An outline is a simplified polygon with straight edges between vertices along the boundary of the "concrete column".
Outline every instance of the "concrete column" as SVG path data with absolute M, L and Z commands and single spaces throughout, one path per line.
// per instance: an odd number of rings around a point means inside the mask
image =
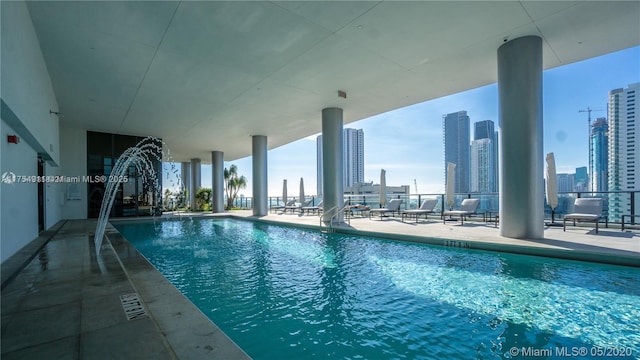
M 544 237 L 543 131 L 542 65 L 542 42 L 539 36 L 527 36 L 504 43 L 498 50 L 498 80 L 500 115 L 500 178 L 499 182 L 500 192 L 500 234 L 506 237 L 524 239 L 538 239 Z
M 196 202 L 195 197 L 196 193 L 201 186 L 201 161 L 199 158 L 191 159 L 191 168 L 190 177 L 191 183 L 189 195 L 191 207 L 192 210 L 194 210 L 196 206 Z
M 191 192 L 190 171 L 190 163 L 188 162 L 181 162 L 181 185 L 183 189 L 187 191 L 188 194 L 192 193 Z M 186 195 L 188 196 L 183 200 L 188 204 L 185 205 L 189 205 L 190 197 L 190 195 Z
M 217 213 L 224 212 L 224 156 L 223 152 L 219 151 L 212 151 L 212 212 Z
M 267 137 L 263 135 L 252 135 L 252 156 L 253 198 L 253 216 L 265 216 L 268 212 L 268 197 L 267 190 L 268 186 L 267 165 Z
M 343 206 L 344 202 L 343 177 L 343 112 L 341 108 L 326 108 L 322 110 L 322 148 L 323 156 L 322 160 L 323 170 L 323 198 L 324 220 L 328 223 L 337 210 Z M 333 221 L 339 223 L 343 222 L 344 213 L 340 213 Z

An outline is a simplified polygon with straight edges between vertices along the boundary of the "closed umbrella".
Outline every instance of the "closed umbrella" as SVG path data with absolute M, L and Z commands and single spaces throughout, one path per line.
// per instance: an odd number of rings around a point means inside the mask
M 283 181 L 283 191 L 282 195 L 283 199 L 283 206 L 286 205 L 288 193 L 287 195 L 287 181 L 285 178 Z
M 551 222 L 552 223 L 546 224 L 551 226 L 555 225 L 554 213 L 554 209 L 557 207 L 558 203 L 557 180 L 554 154 L 555 153 L 551 152 L 546 155 L 546 191 L 547 202 L 551 209 L 551 213 L 552 217 Z
M 305 201 L 304 182 L 302 177 L 301 176 L 300 183 L 300 188 L 299 190 L 300 200 L 299 200 L 301 204 Z
M 455 198 L 454 200 L 455 190 L 455 170 L 456 164 L 452 163 L 447 163 L 447 178 L 445 194 L 445 201 L 450 210 L 453 209 Z
M 386 171 L 383 169 L 381 169 L 380 182 L 379 197 L 380 207 L 382 207 L 386 205 Z

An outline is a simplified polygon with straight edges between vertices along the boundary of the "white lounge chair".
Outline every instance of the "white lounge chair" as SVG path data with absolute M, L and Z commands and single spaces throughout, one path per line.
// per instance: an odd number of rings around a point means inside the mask
M 411 216 L 415 216 L 416 222 L 418 222 L 418 217 L 421 215 L 425 215 L 425 219 L 427 219 L 428 214 L 435 213 L 434 209 L 437 204 L 438 200 L 436 199 L 426 199 L 421 204 L 420 208 L 416 209 L 406 210 L 402 211 L 402 221 L 404 221 L 405 216 L 410 218 Z
M 576 221 L 583 222 L 595 222 L 596 226 L 596 235 L 598 232 L 598 225 L 601 218 L 604 218 L 606 227 L 608 227 L 608 217 L 603 215 L 603 200 L 600 198 L 577 198 L 574 203 L 574 213 L 566 214 L 563 219 L 563 231 L 566 231 L 566 220 L 573 220 L 573 226 L 576 226 Z
M 461 225 L 463 225 L 465 217 L 476 213 L 480 200 L 478 199 L 464 199 L 461 204 L 460 210 L 449 210 L 443 212 L 443 223 L 446 223 L 446 216 L 452 217 L 453 216 L 458 216 L 461 221 Z
M 371 218 L 374 213 L 379 215 L 381 219 L 385 214 L 389 213 L 393 214 L 397 212 L 399 213 L 400 211 L 400 206 L 402 202 L 402 199 L 392 199 L 388 204 L 386 208 L 373 209 L 369 210 L 369 219 L 372 219 Z
M 295 199 L 294 199 L 287 201 L 284 205 L 280 205 L 272 206 L 270 210 L 272 210 L 275 212 L 279 211 L 277 210 L 281 210 L 284 212 L 287 207 L 289 206 L 293 206 L 295 203 Z
M 295 212 L 302 211 L 303 206 L 304 207 L 308 207 L 310 204 L 312 200 L 307 200 L 301 203 L 294 203 L 293 205 L 285 207 L 284 213 L 285 211 L 285 214 L 287 210 L 290 210 L 292 214 L 297 213 Z
M 306 212 L 308 214 L 319 212 L 322 210 L 323 205 L 323 201 L 320 201 L 318 205 L 314 206 L 307 206 L 303 207 L 300 209 L 303 215 Z

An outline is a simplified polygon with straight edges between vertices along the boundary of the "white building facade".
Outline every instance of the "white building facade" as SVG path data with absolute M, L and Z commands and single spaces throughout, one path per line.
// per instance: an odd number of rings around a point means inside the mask
M 629 191 L 640 191 L 640 174 L 638 167 L 638 160 L 640 160 L 640 133 L 638 133 L 639 116 L 636 108 L 638 95 L 640 91 L 640 83 L 634 83 L 625 88 L 616 89 L 609 92 L 608 115 L 609 120 L 608 153 L 609 157 L 608 166 L 608 191 L 613 192 L 622 192 L 609 194 L 609 221 L 620 221 L 623 214 L 631 214 L 631 199 Z M 636 203 L 636 214 L 640 204 Z
M 348 128 L 343 130 L 343 162 L 344 166 L 343 175 L 343 185 L 345 189 L 359 183 L 364 182 L 364 133 L 362 129 L 356 129 Z M 323 170 L 322 135 L 317 136 L 317 195 L 320 196 L 323 194 Z
M 473 140 L 471 144 L 471 192 L 488 193 L 496 191 L 496 178 L 495 149 L 493 140 L 489 138 L 482 138 L 484 139 Z

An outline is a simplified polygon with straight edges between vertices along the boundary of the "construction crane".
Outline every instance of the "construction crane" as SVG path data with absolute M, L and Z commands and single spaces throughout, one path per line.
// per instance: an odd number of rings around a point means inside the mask
M 589 187 L 592 193 L 594 190 L 593 186 L 594 166 L 593 155 L 592 151 L 591 132 L 591 112 L 596 111 L 605 111 L 603 110 L 594 110 L 587 106 L 587 110 L 578 110 L 579 113 L 584 113 L 584 112 L 588 113 L 588 167 L 589 165 L 588 172 L 588 177 Z
M 416 179 L 414 179 L 414 185 L 416 194 L 419 194 L 418 190 L 417 183 Z

